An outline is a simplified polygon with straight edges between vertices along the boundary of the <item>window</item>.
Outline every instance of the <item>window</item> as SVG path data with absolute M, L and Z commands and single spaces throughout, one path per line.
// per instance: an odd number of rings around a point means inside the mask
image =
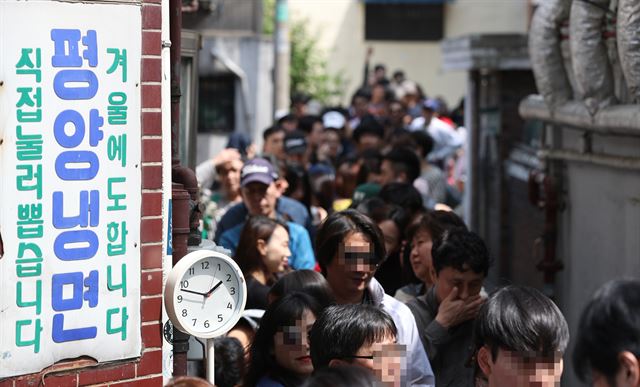
M 444 7 L 442 3 L 426 2 L 395 2 L 368 0 L 365 4 L 365 40 L 423 41 L 440 41 L 443 37 L 443 25 Z
M 198 119 L 198 133 L 225 133 L 232 132 L 235 127 L 235 85 L 236 77 L 230 73 L 226 75 L 219 75 L 200 78 L 199 92 Z

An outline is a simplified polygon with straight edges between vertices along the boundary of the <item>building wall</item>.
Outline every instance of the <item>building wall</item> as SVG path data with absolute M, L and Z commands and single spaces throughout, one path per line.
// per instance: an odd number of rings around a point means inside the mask
M 262 37 L 258 35 L 240 35 L 217 33 L 203 35 L 203 47 L 200 53 L 199 62 L 199 75 L 204 76 L 230 71 L 211 55 L 211 50 L 214 48 L 225 55 L 243 71 L 246 77 L 246 94 L 250 120 L 246 119 L 246 108 L 243 96 L 243 87 L 239 77 L 235 83 L 235 131 L 248 134 L 260 150 L 262 146 L 262 131 L 272 124 L 273 86 L 272 72 L 274 57 L 273 43 L 269 37 Z M 228 133 L 217 134 L 197 133 L 196 165 L 210 158 L 226 146 L 228 139 Z M 209 101 L 205 103 L 215 103 L 215 101 Z
M 595 291 L 607 281 L 620 278 L 640 278 L 640 171 L 608 167 L 576 162 L 566 162 L 563 183 L 566 194 L 564 198 L 564 209 L 560 214 L 560 225 L 558 257 L 564 264 L 564 269 L 556 275 L 559 305 L 567 320 L 573 337 L 577 331 L 579 317 L 584 307 Z M 637 155 L 640 148 L 640 137 L 606 137 L 594 136 L 593 151 L 599 153 L 626 156 Z M 579 149 L 580 140 L 579 132 L 565 130 L 562 136 L 563 148 Z M 570 363 L 562 381 L 568 386 L 585 386 L 576 379 Z M 571 341 L 568 353 L 573 352 L 573 341 Z
M 398 69 L 403 69 L 409 79 L 417 81 L 430 96 L 443 95 L 450 105 L 456 104 L 464 94 L 466 83 L 465 73 L 461 72 L 448 72 L 443 70 L 439 42 L 388 42 L 364 40 L 364 2 L 360 0 L 289 0 L 290 18 L 294 20 L 306 19 L 311 32 L 318 40 L 318 46 L 327 54 L 329 70 L 334 73 L 343 72 L 347 81 L 345 86 L 346 92 L 342 102 L 346 103 L 351 95 L 363 81 L 363 68 L 365 55 L 368 47 L 373 47 L 372 65 L 379 62 L 386 64 L 389 74 Z M 455 0 L 445 4 L 444 15 L 444 38 L 455 37 L 471 33 L 522 33 L 526 31 L 527 21 L 527 0 Z
M 141 192 L 142 198 L 140 234 L 139 239 L 141 243 L 141 319 L 142 357 L 104 364 L 98 364 L 88 359 L 77 359 L 59 362 L 48 368 L 46 372 L 26 375 L 0 380 L 0 387 L 37 386 L 43 385 L 60 386 L 106 385 L 113 386 L 162 386 L 162 339 L 160 322 L 162 309 L 162 243 L 163 237 L 162 202 L 162 153 L 161 98 L 160 86 L 162 74 L 161 61 L 161 0 L 143 0 L 141 5 L 142 13 L 142 61 L 136 65 L 141 66 L 141 100 L 142 114 L 139 118 L 142 122 L 142 181 Z

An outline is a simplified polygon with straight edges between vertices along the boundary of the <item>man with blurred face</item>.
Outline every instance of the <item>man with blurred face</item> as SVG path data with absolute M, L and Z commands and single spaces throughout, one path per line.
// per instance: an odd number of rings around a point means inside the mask
M 314 369 L 319 370 L 326 367 L 332 367 L 344 365 L 352 365 L 371 370 L 376 376 L 383 386 L 394 387 L 403 386 L 402 381 L 406 379 L 406 349 L 404 345 L 396 343 L 397 329 L 392 317 L 382 309 L 370 305 L 354 304 L 327 307 L 316 321 L 310 332 L 310 350 Z
M 383 288 L 374 277 L 375 271 L 385 257 L 384 238 L 380 230 L 372 220 L 358 211 L 350 209 L 331 214 L 323 223 L 316 234 L 316 249 L 319 265 L 336 298 L 336 302 L 341 305 L 354 304 L 363 304 L 381 308 L 390 315 L 397 328 L 396 342 L 403 345 L 407 352 L 407 383 L 402 385 L 421 386 L 434 386 L 433 374 L 427 357 L 421 343 L 414 319 L 406 306 L 385 293 Z
M 494 293 L 482 307 L 474 323 L 474 348 L 476 349 L 474 359 L 477 363 L 479 373 L 478 377 L 484 380 L 489 387 L 515 386 L 522 387 L 559 387 L 563 368 L 563 355 L 569 340 L 569 332 L 566 320 L 553 301 L 536 289 L 520 286 L 507 286 Z
M 249 216 L 261 215 L 280 220 L 287 221 L 285 215 L 278 212 L 277 207 L 280 194 L 275 182 L 278 177 L 272 165 L 266 159 L 256 158 L 247 162 L 241 170 L 241 193 L 244 206 Z M 315 263 L 311 243 L 307 229 L 293 222 L 287 222 L 289 230 L 289 246 L 291 253 L 288 264 L 295 269 L 314 269 Z M 218 243 L 235 253 L 244 223 L 243 222 L 221 233 Z
M 488 272 L 490 261 L 486 246 L 479 236 L 462 228 L 454 228 L 444 232 L 442 237 L 433 241 L 431 275 L 435 280 L 435 284 L 424 294 L 406 303 L 416 320 L 422 341 L 433 368 L 437 385 L 472 385 L 474 378 L 472 369 L 465 366 L 470 355 L 468 350 L 471 346 L 473 321 L 484 300 L 480 294 L 483 282 Z

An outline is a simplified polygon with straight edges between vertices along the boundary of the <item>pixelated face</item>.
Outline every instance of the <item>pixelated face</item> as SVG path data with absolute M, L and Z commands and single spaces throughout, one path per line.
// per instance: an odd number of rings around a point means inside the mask
M 226 192 L 236 192 L 240 189 L 241 171 L 244 163 L 240 160 L 233 160 L 224 163 L 217 168 L 221 183 Z
M 347 235 L 343 241 L 338 247 L 338 251 L 336 256 L 327 267 L 326 274 L 326 278 L 334 292 L 339 299 L 347 299 L 362 298 L 363 294 L 375 272 L 377 262 L 373 251 L 373 247 L 368 238 L 363 233 L 352 233 Z
M 563 362 L 562 355 L 558 353 L 553 358 L 546 358 L 532 354 L 524 356 L 521 354 L 511 351 L 500 349 L 494 362 L 489 356 L 490 365 L 488 372 L 485 373 L 488 379 L 489 387 L 499 387 L 503 386 L 526 387 L 530 386 L 543 387 L 559 387 L 563 368 Z
M 432 285 L 434 282 L 434 278 L 432 278 L 432 257 L 431 253 L 433 242 L 431 235 L 427 230 L 418 230 L 412 240 L 411 247 L 410 262 L 413 270 L 417 278 L 418 278 L 427 285 Z
M 288 259 L 291 255 L 291 252 L 289 248 L 289 235 L 286 229 L 279 224 L 274 230 L 266 245 L 266 252 L 265 257 L 263 257 L 264 262 L 269 272 L 274 273 L 283 272 L 288 264 Z
M 435 286 L 436 296 L 439 302 L 445 299 L 453 289 L 454 287 L 458 287 L 458 299 L 464 300 L 479 294 L 481 290 L 484 278 L 485 278 L 483 273 L 476 273 L 470 269 L 466 264 L 462 267 L 465 271 L 460 271 L 452 267 L 445 267 L 436 275 L 435 282 Z
M 352 364 L 371 369 L 384 386 L 390 386 L 397 387 L 401 386 L 402 380 L 406 380 L 406 346 L 395 343 L 395 337 L 387 337 L 381 341 L 361 347 L 353 359 Z
M 274 355 L 277 363 L 284 368 L 289 370 L 298 375 L 303 376 L 307 376 L 311 374 L 313 370 L 309 349 L 308 334 L 310 330 L 315 322 L 316 318 L 311 311 L 306 310 L 298 321 L 297 320 L 295 325 L 282 327 L 274 337 Z
M 400 247 L 400 231 L 398 227 L 394 221 L 390 220 L 386 220 L 379 223 L 378 225 L 383 233 L 384 237 L 384 241 L 386 250 L 388 256 L 398 251 Z
M 272 155 L 278 158 L 284 158 L 284 145 L 285 131 L 277 131 L 267 138 L 264 143 L 263 148 L 263 152 L 266 154 Z
M 245 204 L 250 215 L 262 215 L 272 217 L 275 213 L 276 202 L 280 194 L 275 184 L 273 183 L 269 185 L 257 182 L 252 182 L 241 188 L 241 192 L 244 204 Z

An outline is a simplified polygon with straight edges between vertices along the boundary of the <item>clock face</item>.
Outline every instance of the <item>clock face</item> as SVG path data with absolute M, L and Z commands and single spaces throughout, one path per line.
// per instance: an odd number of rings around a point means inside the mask
M 190 260 L 190 266 L 181 268 L 179 276 L 173 285 L 173 293 L 168 296 L 172 297 L 174 319 L 178 320 L 176 326 L 182 330 L 197 337 L 214 337 L 227 332 L 235 325 L 244 308 L 246 286 L 237 266 L 230 258 L 223 259 L 213 254 L 204 254 L 198 259 Z

